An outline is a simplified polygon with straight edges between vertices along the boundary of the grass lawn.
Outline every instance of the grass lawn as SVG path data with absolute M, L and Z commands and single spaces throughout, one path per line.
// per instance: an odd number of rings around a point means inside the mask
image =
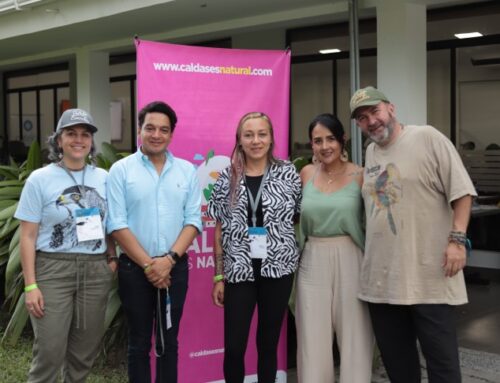
M 0 346 L 0 383 L 17 383 L 26 382 L 31 361 L 32 341 L 31 329 L 25 332 L 14 347 L 4 347 Z M 127 382 L 126 369 L 126 350 L 121 350 L 113 355 L 105 361 L 101 360 L 96 360 L 94 367 L 87 381 L 89 383 L 116 383 Z M 0 312 L 0 338 L 2 337 L 6 325 L 5 312 Z

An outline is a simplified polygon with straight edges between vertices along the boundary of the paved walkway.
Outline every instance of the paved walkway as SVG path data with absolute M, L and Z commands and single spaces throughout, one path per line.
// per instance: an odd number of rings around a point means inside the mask
M 462 373 L 462 383 L 500 383 L 500 355 L 461 348 L 460 350 L 460 354 Z M 372 379 L 372 383 L 388 383 L 390 382 L 382 365 L 381 367 L 374 372 Z M 288 378 L 287 383 L 297 383 L 296 370 L 291 368 L 288 372 Z M 428 382 L 426 371 L 424 367 L 422 369 L 422 383 Z

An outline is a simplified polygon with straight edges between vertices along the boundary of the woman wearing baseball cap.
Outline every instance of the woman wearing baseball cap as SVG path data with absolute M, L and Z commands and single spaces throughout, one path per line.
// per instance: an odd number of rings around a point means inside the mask
M 106 242 L 105 225 L 107 215 L 106 188 L 107 171 L 86 163 L 95 153 L 93 136 L 97 129 L 90 114 L 81 109 L 69 109 L 62 114 L 55 131 L 48 139 L 49 157 L 53 162 L 45 167 L 34 171 L 26 181 L 15 216 L 21 221 L 20 249 L 25 287 L 25 303 L 30 315 L 34 331 L 33 358 L 27 382 L 56 382 L 62 368 L 62 377 L 65 382 L 84 382 L 90 371 L 104 331 L 104 317 L 107 299 L 116 265 L 115 245 Z

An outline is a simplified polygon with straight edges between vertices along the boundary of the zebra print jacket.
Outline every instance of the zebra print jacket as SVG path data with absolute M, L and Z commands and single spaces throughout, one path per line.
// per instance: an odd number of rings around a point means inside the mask
M 298 264 L 299 253 L 294 230 L 294 216 L 299 214 L 302 193 L 300 178 L 293 164 L 281 161 L 271 165 L 263 187 L 262 196 L 263 220 L 268 233 L 267 242 L 268 255 L 262 262 L 261 275 L 265 277 L 278 278 L 295 272 Z M 224 272 L 226 281 L 233 283 L 248 281 L 254 281 L 247 220 L 248 210 L 248 197 L 245 184 L 241 181 L 237 193 L 235 206 L 230 207 L 230 166 L 222 171 L 214 187 L 208 204 L 207 215 L 221 223 L 222 233 L 222 246 L 224 254 Z

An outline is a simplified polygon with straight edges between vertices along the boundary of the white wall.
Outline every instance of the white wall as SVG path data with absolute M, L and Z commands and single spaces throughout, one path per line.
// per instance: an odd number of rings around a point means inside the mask
M 433 126 L 447 136 L 450 137 L 451 124 L 450 117 L 450 107 L 451 103 L 450 96 L 450 50 L 446 49 L 445 50 L 429 51 L 427 57 L 427 118 L 428 124 Z
M 340 60 L 338 67 L 338 99 L 337 103 L 338 113 L 338 117 L 343 124 L 348 138 L 350 135 L 350 120 L 351 122 L 349 104 L 351 96 L 350 83 L 350 67 L 349 60 L 345 60 Z M 360 57 L 360 87 L 373 86 L 377 87 L 377 61 L 376 57 Z
M 499 103 L 500 97 L 500 80 L 494 81 L 474 81 L 460 82 L 459 87 L 459 102 L 458 107 L 460 119 L 460 143 L 464 143 L 470 141 L 475 142 L 475 150 L 483 150 L 490 144 L 494 143 L 500 146 L 500 122 L 498 118 Z
M 120 102 L 122 107 L 122 122 L 121 126 L 122 130 L 121 140 L 112 140 L 112 144 L 118 149 L 122 151 L 129 151 L 133 146 L 131 135 L 132 129 L 136 130 L 137 125 L 136 121 L 131 121 L 131 108 L 135 108 L 135 105 L 131 105 L 129 96 L 130 90 L 128 81 L 124 82 L 117 82 L 111 83 L 111 101 Z
M 292 141 L 292 156 L 296 156 L 311 152 L 303 149 L 295 150 L 297 146 L 302 148 L 309 143 L 308 126 L 311 120 L 320 113 L 333 113 L 334 109 L 333 104 L 337 104 L 337 116 L 343 125 L 347 138 L 350 138 L 350 113 L 349 109 L 350 91 L 350 68 L 348 59 L 337 60 L 337 100 L 333 99 L 332 61 L 324 61 L 292 65 L 291 131 Z M 363 57 L 360 61 L 361 86 L 376 85 L 376 57 Z
M 333 108 L 332 75 L 332 64 L 330 60 L 320 62 L 297 64 L 292 65 L 291 90 L 292 94 L 291 99 L 291 124 L 292 150 L 294 150 L 294 144 L 303 145 L 309 143 L 308 130 L 308 126 L 311 120 L 318 114 L 328 112 L 332 112 Z
M 457 49 L 458 68 L 457 73 L 457 100 L 458 142 L 462 144 L 468 141 L 473 141 L 476 145 L 476 150 L 483 150 L 488 144 L 493 143 L 500 145 L 500 125 L 498 117 L 500 94 L 500 65 L 473 66 L 471 59 L 479 59 L 500 56 L 500 44 L 487 46 L 464 48 Z

